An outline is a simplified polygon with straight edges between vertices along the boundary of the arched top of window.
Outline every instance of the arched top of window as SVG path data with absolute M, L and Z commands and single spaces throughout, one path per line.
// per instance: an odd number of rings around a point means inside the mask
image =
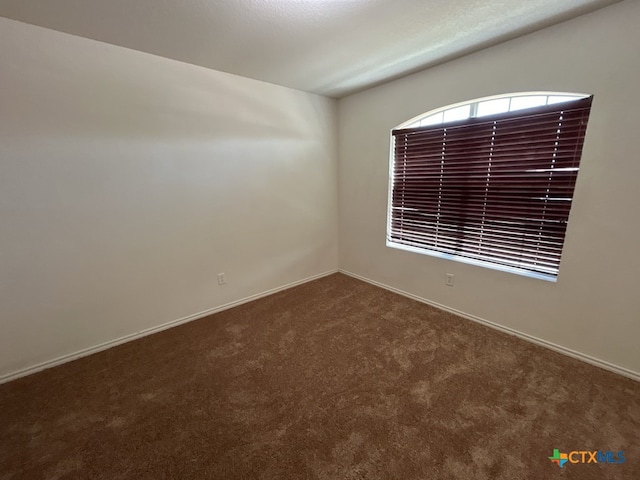
M 482 117 L 560 103 L 589 97 L 589 94 L 560 92 L 521 92 L 480 98 L 473 100 L 450 105 L 426 112 L 400 125 L 395 128 L 415 128 L 425 126 L 432 126 L 474 118 Z

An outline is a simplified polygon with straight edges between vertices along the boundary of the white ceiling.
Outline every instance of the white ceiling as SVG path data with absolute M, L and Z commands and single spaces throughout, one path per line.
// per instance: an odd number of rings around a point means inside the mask
M 0 0 L 1 16 L 194 64 L 324 95 L 339 97 L 400 76 L 614 3 L 620 0 Z

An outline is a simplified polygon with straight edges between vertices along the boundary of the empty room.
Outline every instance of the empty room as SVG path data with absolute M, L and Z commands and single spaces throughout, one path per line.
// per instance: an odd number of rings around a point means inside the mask
M 135 479 L 387 480 L 640 479 L 640 179 L 640 29 L 638 0 L 394 0 L 0 0 L 0 480 Z

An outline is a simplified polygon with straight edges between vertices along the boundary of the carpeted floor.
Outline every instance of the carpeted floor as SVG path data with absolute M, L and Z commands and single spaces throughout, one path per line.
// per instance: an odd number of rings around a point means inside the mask
M 0 479 L 369 479 L 402 480 L 421 479 L 640 479 L 640 384 L 337 273 L 275 295 L 0 386 Z M 554 448 L 566 453 L 575 450 L 624 451 L 625 464 L 565 464 L 563 469 L 549 460 Z

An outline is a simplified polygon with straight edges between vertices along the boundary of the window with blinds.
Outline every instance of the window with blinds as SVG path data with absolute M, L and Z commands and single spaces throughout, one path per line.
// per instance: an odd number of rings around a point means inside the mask
M 592 99 L 586 98 L 557 97 L 565 100 L 554 103 L 547 98 L 542 106 L 473 117 L 481 102 L 469 103 L 467 118 L 433 125 L 432 116 L 426 117 L 428 125 L 392 130 L 393 141 L 387 245 L 552 280 L 557 277 Z

